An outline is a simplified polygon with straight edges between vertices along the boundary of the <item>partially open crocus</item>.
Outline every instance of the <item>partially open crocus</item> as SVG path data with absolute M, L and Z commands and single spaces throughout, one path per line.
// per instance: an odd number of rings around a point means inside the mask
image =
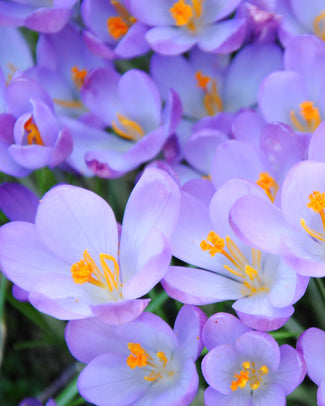
M 195 365 L 195 361 L 202 350 L 201 330 L 206 318 L 205 314 L 198 308 L 190 306 L 185 306 L 178 312 L 173 331 L 167 323 L 152 313 L 144 312 L 134 321 L 117 327 L 106 325 L 96 318 L 70 321 L 66 330 L 66 339 L 70 350 L 75 357 L 88 364 L 82 372 L 78 381 L 78 389 L 82 396 L 87 400 L 99 406 L 188 406 L 194 398 L 198 387 L 198 376 Z
M 275 405 L 282 406 L 286 405 L 286 396 L 292 392 L 303 380 L 306 372 L 305 364 L 301 354 L 289 345 L 279 346 L 273 337 L 265 333 L 251 330 L 244 325 L 232 315 L 224 313 L 218 313 L 210 317 L 203 329 L 203 340 L 209 352 L 204 358 L 202 364 L 203 375 L 210 386 L 205 393 L 205 406 L 215 405 L 222 406 L 234 405 L 239 406 L 260 406 Z
M 0 229 L 0 261 L 5 275 L 20 287 L 30 292 L 29 300 L 37 309 L 60 319 L 77 319 L 86 317 L 97 316 L 112 324 L 124 323 L 137 317 L 148 304 L 149 299 L 138 299 L 149 291 L 164 276 L 170 261 L 171 255 L 168 239 L 172 231 L 179 212 L 179 190 L 175 182 L 164 172 L 157 169 L 148 169 L 138 182 L 130 197 L 125 211 L 120 242 L 118 238 L 118 227 L 113 213 L 109 205 L 101 198 L 92 192 L 78 187 L 63 185 L 51 189 L 42 199 L 37 210 L 35 224 L 24 222 L 12 222 L 5 225 Z

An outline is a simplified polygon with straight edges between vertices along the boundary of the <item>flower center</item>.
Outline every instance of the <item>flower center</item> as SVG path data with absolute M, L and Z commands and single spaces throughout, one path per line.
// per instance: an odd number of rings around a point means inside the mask
M 275 199 L 277 191 L 278 191 L 279 187 L 274 178 L 269 175 L 269 173 L 265 172 L 261 172 L 259 176 L 259 178 L 256 182 L 265 192 L 269 198 L 272 202 L 273 203 Z
M 90 283 L 101 288 L 105 288 L 111 293 L 118 293 L 119 298 L 122 298 L 121 288 L 123 286 L 120 281 L 119 270 L 119 266 L 115 258 L 107 254 L 102 253 L 99 255 L 102 272 L 97 266 L 95 262 L 86 249 L 83 254 L 83 258 L 71 266 L 71 271 L 72 277 L 75 283 L 78 284 Z M 113 265 L 114 270 L 112 271 L 106 261 L 111 261 Z
M 109 33 L 115 40 L 119 39 L 127 33 L 129 29 L 136 21 L 134 17 L 130 15 L 128 11 L 120 2 L 115 0 L 111 0 L 111 3 L 115 9 L 118 15 L 107 18 L 107 28 Z
M 149 374 L 143 377 L 147 381 L 155 381 L 162 378 L 166 374 L 170 376 L 174 375 L 174 371 L 166 369 L 166 367 L 168 360 L 164 352 L 160 351 L 156 352 L 156 360 L 148 354 L 139 343 L 128 343 L 128 349 L 130 350 L 130 354 L 127 359 L 126 362 L 129 367 L 133 369 L 137 367 L 142 368 Z
M 203 89 L 204 93 L 203 103 L 206 111 L 209 116 L 213 116 L 219 112 L 223 110 L 223 103 L 218 90 L 217 84 L 217 80 L 213 79 L 209 76 L 204 76 L 201 70 L 195 73 L 195 78 L 197 82 L 197 86 L 202 89 Z
M 320 233 L 307 226 L 304 219 L 301 219 L 300 222 L 302 226 L 305 230 L 309 234 L 314 238 L 318 240 L 325 241 L 325 215 L 324 211 L 325 207 L 325 192 L 321 193 L 318 191 L 314 191 L 310 194 L 309 198 L 309 202 L 307 203 L 307 207 L 311 209 L 320 215 L 324 232 Z
M 27 141 L 28 145 L 30 145 L 34 144 L 44 146 L 44 143 L 42 139 L 39 131 L 38 128 L 34 122 L 33 124 L 33 120 L 31 116 L 25 123 L 24 126 L 25 131 L 26 129 L 27 135 Z
M 254 390 L 258 389 L 262 381 L 262 377 L 269 373 L 267 366 L 263 365 L 257 372 L 254 362 L 246 361 L 242 363 L 242 368 L 239 373 L 235 373 L 234 376 L 235 379 L 231 382 L 231 387 L 230 385 L 232 391 L 237 391 L 238 387 L 242 389 L 245 388 L 247 383 L 249 383 L 251 389 Z
M 314 19 L 313 24 L 313 29 L 315 34 L 321 39 L 325 41 L 325 11 L 323 11 Z
M 123 138 L 133 141 L 137 141 L 142 138 L 145 134 L 140 124 L 139 124 L 135 121 L 128 118 L 119 113 L 116 113 L 117 118 L 119 123 L 117 125 L 115 121 L 114 120 L 111 124 L 111 125 L 113 129 L 117 134 Z
M 195 31 L 197 26 L 195 24 L 196 20 L 200 18 L 202 14 L 202 4 L 204 0 L 191 0 L 192 5 L 187 4 L 185 0 L 178 0 L 178 2 L 174 3 L 172 7 L 169 10 L 172 16 L 175 21 L 176 26 L 187 26 L 188 30 Z
M 83 86 L 87 73 L 88 73 L 86 69 L 84 69 L 80 70 L 77 66 L 73 66 L 71 69 L 71 73 L 72 79 L 75 85 L 75 86 L 78 90 Z
M 259 275 L 261 268 L 261 253 L 259 250 L 252 248 L 252 260 L 250 266 L 249 262 L 232 239 L 227 235 L 225 240 L 215 233 L 212 230 L 208 235 L 206 240 L 201 241 L 200 246 L 203 251 L 208 251 L 212 257 L 217 253 L 221 254 L 230 261 L 231 265 L 224 264 L 223 267 L 233 275 L 235 276 L 237 281 L 241 282 L 244 286 L 243 295 L 251 296 L 261 292 L 267 292 L 269 289 L 264 286 L 264 284 Z M 224 249 L 227 248 L 228 252 Z
M 312 132 L 318 127 L 322 120 L 320 116 L 319 109 L 313 105 L 313 102 L 309 101 L 305 101 L 299 105 L 300 109 L 299 113 L 302 119 L 303 120 L 298 119 L 294 110 L 290 111 L 290 117 L 293 124 L 298 131 L 303 132 Z

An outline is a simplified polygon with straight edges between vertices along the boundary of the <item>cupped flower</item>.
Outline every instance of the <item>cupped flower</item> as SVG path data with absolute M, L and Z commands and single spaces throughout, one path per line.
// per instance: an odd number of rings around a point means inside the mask
M 146 33 L 146 39 L 153 50 L 161 54 L 172 55 L 180 54 L 187 51 L 197 44 L 203 51 L 223 53 L 229 53 L 238 49 L 241 45 L 244 39 L 246 27 L 246 20 L 240 18 L 226 19 L 236 8 L 241 0 L 231 0 L 219 2 L 212 0 L 194 0 L 190 1 L 182 0 L 156 0 L 154 4 L 149 3 L 144 0 L 129 0 L 130 8 L 133 15 L 140 21 L 145 24 L 153 27 Z
M 134 69 L 130 70 L 120 77 L 115 71 L 104 69 L 95 69 L 89 75 L 82 89 L 82 98 L 91 111 L 95 114 L 111 129 L 111 133 L 120 138 L 120 142 L 116 144 L 117 148 L 104 150 L 100 149 L 90 151 L 84 156 L 88 166 L 96 175 L 107 178 L 120 176 L 155 157 L 160 151 L 166 141 L 178 124 L 181 117 L 181 107 L 180 102 L 175 92 L 170 92 L 168 100 L 163 110 L 160 95 L 155 83 L 147 73 Z
M 148 299 L 137 299 L 145 294 L 162 278 L 168 267 L 171 256 L 168 239 L 176 221 L 179 210 L 179 193 L 177 185 L 167 174 L 156 169 L 148 169 L 140 179 L 131 195 L 126 208 L 123 222 L 120 243 L 118 239 L 118 227 L 113 213 L 109 205 L 94 193 L 80 188 L 64 185 L 53 188 L 42 198 L 37 211 L 35 224 L 23 222 L 12 222 L 2 227 L 0 232 L 1 246 L 0 259 L 4 273 L 18 286 L 30 292 L 29 300 L 37 309 L 60 319 L 75 319 L 93 316 L 97 316 L 113 324 L 124 323 L 138 316 L 148 303 Z
M 250 330 L 232 315 L 224 313 L 218 313 L 209 318 L 203 329 L 203 340 L 209 351 L 202 361 L 202 372 L 209 386 L 205 393 L 205 405 L 210 406 L 217 404 L 223 406 L 234 404 L 239 406 L 286 405 L 285 397 L 293 391 L 303 380 L 306 372 L 305 364 L 301 354 L 289 345 L 283 345 L 279 347 L 274 338 L 265 333 Z
M 132 58 L 145 53 L 150 49 L 148 44 L 145 39 L 145 34 L 148 28 L 134 17 L 130 12 L 128 5 L 128 0 L 115 0 L 111 1 L 99 0 L 84 0 L 81 5 L 81 14 L 87 29 L 84 32 L 84 38 L 87 45 L 94 54 L 106 58 L 111 59 L 116 57 L 125 58 Z
M 281 195 L 281 209 L 254 196 L 243 197 L 235 203 L 231 213 L 231 222 L 243 240 L 257 248 L 282 256 L 288 265 L 300 274 L 306 276 L 320 277 L 325 275 L 324 224 L 323 220 L 325 207 L 325 184 L 324 180 L 325 172 L 325 163 L 315 161 L 302 161 L 293 166 L 284 180 Z
M 267 76 L 260 86 L 259 95 L 259 107 L 267 122 L 276 121 L 280 121 L 291 126 L 296 132 L 303 133 L 310 133 L 314 131 L 323 120 L 325 115 L 325 107 L 323 99 L 321 95 L 325 85 L 323 72 L 324 70 L 324 62 L 325 46 L 324 42 L 312 35 L 305 35 L 292 39 L 285 50 L 284 57 L 284 71 L 276 71 Z
M 195 365 L 195 361 L 202 350 L 201 330 L 206 318 L 205 314 L 198 308 L 190 306 L 185 306 L 179 311 L 173 331 L 167 323 L 154 314 L 144 312 L 137 319 L 122 326 L 115 327 L 103 324 L 99 319 L 87 319 L 69 322 L 66 329 L 66 339 L 70 350 L 75 357 L 88 364 L 82 372 L 78 381 L 79 392 L 87 400 L 101 406 L 126 406 L 130 405 L 155 406 L 161 405 L 184 406 L 189 405 L 195 396 L 198 386 L 198 377 Z
M 318 386 L 317 399 L 317 406 L 325 406 L 325 375 L 323 366 L 325 362 L 325 353 L 324 349 L 325 337 L 325 332 L 317 328 L 308 328 L 299 338 L 297 344 L 297 349 L 302 353 L 306 363 L 307 367 L 307 373 L 310 379 Z
M 243 322 L 251 327 L 266 331 L 276 329 L 283 325 L 293 313 L 292 305 L 300 298 L 306 288 L 306 282 L 278 256 L 270 254 L 250 245 L 246 245 L 236 234 L 229 223 L 229 214 L 232 206 L 238 199 L 247 194 L 253 195 L 264 201 L 270 201 L 263 189 L 250 182 L 238 179 L 233 179 L 219 188 L 212 198 L 209 207 L 205 201 L 196 197 L 194 193 L 182 192 L 181 214 L 171 240 L 174 255 L 182 260 L 194 265 L 199 268 L 174 266 L 170 267 L 162 282 L 165 289 L 170 296 L 185 303 L 201 305 L 226 300 L 235 300 L 233 307 Z
M 22 75 L 18 75 L 11 80 L 7 88 L 6 97 L 7 108 L 12 117 L 14 124 L 12 138 L 7 137 L 8 147 L 8 151 L 14 161 L 24 168 L 31 170 L 40 168 L 48 165 L 52 168 L 61 164 L 69 155 L 73 148 L 71 135 L 68 129 L 60 124 L 54 113 L 53 103 L 47 92 L 35 81 Z

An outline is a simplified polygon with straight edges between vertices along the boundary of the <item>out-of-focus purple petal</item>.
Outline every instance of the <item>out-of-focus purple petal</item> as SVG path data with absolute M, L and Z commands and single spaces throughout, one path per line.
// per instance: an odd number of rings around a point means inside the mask
M 0 208 L 8 218 L 11 221 L 25 221 L 29 222 L 34 223 L 37 208 L 39 203 L 39 199 L 37 195 L 25 186 L 19 184 L 6 182 L 0 185 Z
M 188 34 L 181 29 L 177 27 L 161 26 L 150 29 L 146 34 L 146 39 L 153 50 L 161 54 L 166 55 L 177 55 L 185 52 L 195 45 L 197 41 L 196 37 Z

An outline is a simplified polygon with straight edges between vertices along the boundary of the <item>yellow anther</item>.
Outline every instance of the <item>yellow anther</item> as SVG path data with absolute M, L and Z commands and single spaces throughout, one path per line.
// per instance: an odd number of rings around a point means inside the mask
M 146 366 L 148 362 L 148 355 L 146 352 L 139 343 L 128 343 L 128 349 L 129 349 L 131 353 L 127 359 L 127 364 L 130 368 L 134 369 L 136 367 L 142 368 Z
M 178 2 L 174 3 L 172 7 L 169 10 L 171 14 L 175 21 L 176 26 L 183 26 L 189 23 L 191 19 L 193 16 L 193 10 L 191 6 L 185 3 L 185 0 L 178 0 Z
M 260 385 L 262 381 L 262 377 L 268 373 L 268 369 L 266 365 L 264 365 L 257 371 L 255 370 L 255 366 L 253 362 L 251 363 L 246 361 L 242 363 L 243 369 L 239 373 L 235 373 L 234 376 L 235 380 L 232 381 L 230 387 L 232 391 L 237 391 L 238 387 L 242 389 L 245 388 L 246 384 L 249 383 L 251 389 L 256 390 Z
M 39 131 L 38 128 L 34 122 L 33 124 L 33 120 L 31 116 L 25 123 L 24 126 L 24 128 L 28 134 L 27 135 L 27 141 L 28 145 L 36 144 L 39 145 L 44 146 L 44 143 L 42 139 Z
M 80 70 L 77 66 L 73 66 L 71 69 L 71 75 L 74 83 L 77 89 L 79 89 L 83 86 L 87 73 L 88 73 L 86 69 L 84 69 Z
M 159 352 L 156 353 L 157 357 L 158 358 L 160 362 L 162 362 L 164 368 L 166 365 L 168 360 L 164 352 L 159 351 Z
M 115 291 L 119 291 L 120 287 L 122 286 L 119 279 L 119 266 L 115 258 L 107 254 L 99 254 L 102 271 L 98 268 L 95 262 L 86 249 L 83 254 L 84 257 L 79 261 L 75 263 L 71 267 L 71 271 L 72 277 L 75 283 L 79 284 L 90 283 L 97 286 L 103 288 L 107 288 L 111 292 Z M 108 266 L 106 261 L 111 261 L 113 264 L 114 271 Z
M 277 183 L 274 179 L 274 178 L 270 176 L 268 172 L 261 172 L 259 176 L 259 178 L 256 182 L 265 192 L 271 201 L 274 202 L 276 194 L 279 188 L 278 184 Z
M 206 91 L 207 91 L 207 86 L 211 79 L 209 76 L 204 76 L 202 73 L 202 71 L 197 71 L 195 75 L 195 77 L 197 81 L 197 86 L 201 88 Z
M 109 17 L 107 20 L 107 28 L 109 32 L 110 35 L 116 40 L 125 35 L 128 31 L 129 27 L 120 16 L 112 16 L 114 17 Z
M 208 235 L 206 241 L 204 240 L 201 241 L 200 246 L 203 251 L 209 251 L 210 255 L 213 256 L 217 253 L 222 253 L 225 246 L 225 241 L 224 239 L 219 237 L 215 232 L 211 231 Z
M 318 37 L 324 41 L 325 41 L 325 11 L 323 11 L 314 19 L 313 24 L 313 28 L 314 32 Z
M 325 206 L 325 192 L 321 193 L 318 191 L 313 191 L 309 196 L 309 202 L 307 203 L 307 207 L 313 210 L 317 213 L 319 213 L 324 210 Z
M 299 105 L 300 109 L 299 113 L 304 121 L 302 123 L 296 116 L 295 111 L 290 111 L 290 117 L 293 124 L 298 131 L 303 132 L 312 132 L 318 127 L 322 120 L 320 116 L 319 109 L 313 105 L 313 102 L 309 101 L 305 101 Z

